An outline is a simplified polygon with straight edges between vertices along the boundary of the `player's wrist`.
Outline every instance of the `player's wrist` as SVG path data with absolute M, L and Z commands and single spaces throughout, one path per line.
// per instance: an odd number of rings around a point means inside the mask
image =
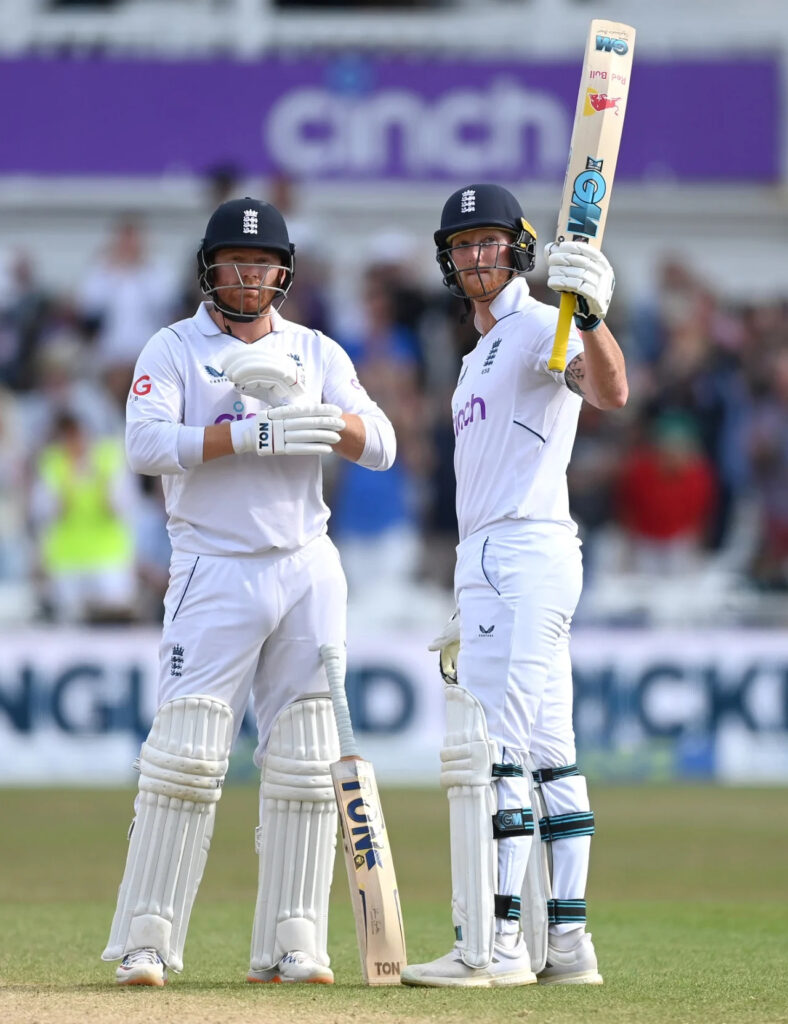
M 255 451 L 256 423 L 256 417 L 238 421 L 238 420 L 230 422 L 230 431 L 233 450 L 236 454 L 243 454 Z
M 582 295 L 577 294 L 576 305 L 573 319 L 576 326 L 579 330 L 587 333 L 595 331 L 601 324 L 603 320 L 603 312 L 600 310 L 593 311 L 589 300 Z

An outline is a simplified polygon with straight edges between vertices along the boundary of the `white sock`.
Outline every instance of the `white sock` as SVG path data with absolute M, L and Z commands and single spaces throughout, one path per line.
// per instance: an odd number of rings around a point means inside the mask
M 495 940 L 495 944 L 504 949 L 509 950 L 513 950 L 516 946 L 518 942 L 520 933 L 519 931 L 502 933 L 496 931 Z
M 558 950 L 564 952 L 568 951 L 575 947 L 582 937 L 585 931 L 584 925 L 559 925 L 550 927 L 548 938 L 549 945 Z

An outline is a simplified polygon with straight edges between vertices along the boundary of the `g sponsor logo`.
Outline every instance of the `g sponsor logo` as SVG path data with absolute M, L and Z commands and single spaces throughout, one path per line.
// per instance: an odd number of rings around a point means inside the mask
M 150 393 L 152 386 L 151 376 L 145 374 L 135 380 L 132 386 L 132 393 L 138 396 L 144 396 Z

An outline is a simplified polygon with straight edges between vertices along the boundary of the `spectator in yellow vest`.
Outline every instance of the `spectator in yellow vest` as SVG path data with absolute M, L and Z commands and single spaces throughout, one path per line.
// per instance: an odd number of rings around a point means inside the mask
M 32 511 L 37 530 L 39 568 L 43 578 L 46 607 L 57 622 L 105 622 L 126 621 L 134 616 L 136 599 L 135 558 L 132 521 L 136 500 L 133 479 L 126 465 L 122 440 L 112 438 L 92 439 L 75 415 L 62 411 L 55 420 L 53 440 L 39 455 L 32 497 Z

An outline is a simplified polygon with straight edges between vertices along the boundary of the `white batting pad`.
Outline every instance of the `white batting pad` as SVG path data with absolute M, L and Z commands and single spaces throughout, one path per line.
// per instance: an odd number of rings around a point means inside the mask
M 546 816 L 547 812 L 541 785 L 533 779 L 534 764 L 530 757 L 525 759 L 525 768 L 527 773 L 536 833 L 530 849 L 521 895 L 522 905 L 521 926 L 531 961 L 531 969 L 537 974 L 546 964 L 548 936 L 548 900 L 552 899 L 551 878 L 552 868 L 551 859 L 552 855 L 551 844 L 541 842 L 539 834 L 539 821 Z
M 189 918 L 210 847 L 216 804 L 220 798 L 233 735 L 233 711 L 224 701 L 210 696 L 197 695 L 178 698 L 164 704 L 155 716 L 147 741 L 142 745 L 136 819 L 132 827 L 126 865 L 109 939 L 101 959 L 113 960 L 139 948 L 155 948 L 168 967 L 176 972 L 183 969 L 182 955 Z
M 272 968 L 288 951 L 301 950 L 328 967 L 327 938 L 328 901 L 333 872 L 337 829 L 337 814 L 330 764 L 339 758 L 339 744 L 329 696 L 311 696 L 288 705 L 276 719 L 262 763 L 260 802 L 260 824 L 256 835 L 259 858 L 259 878 L 251 947 L 251 969 L 260 970 Z
M 452 915 L 457 937 L 457 945 L 463 961 L 470 967 L 487 967 L 491 963 L 494 938 L 494 899 L 497 875 L 497 850 L 492 831 L 492 818 L 498 806 L 492 787 L 492 766 L 496 759 L 496 746 L 489 740 L 483 707 L 475 697 L 457 684 L 446 684 L 444 690 L 447 704 L 445 741 L 441 754 L 441 781 L 449 797 L 452 882 Z

